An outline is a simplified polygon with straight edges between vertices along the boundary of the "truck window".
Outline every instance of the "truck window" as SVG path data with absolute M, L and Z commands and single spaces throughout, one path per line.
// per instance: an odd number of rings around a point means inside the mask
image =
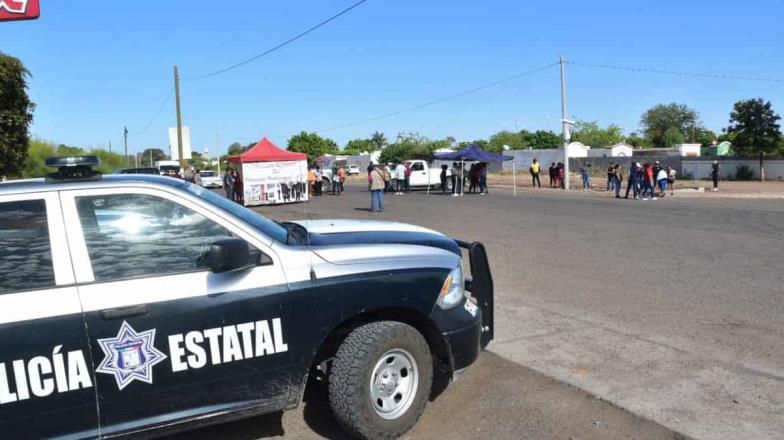
M 76 197 L 77 209 L 96 281 L 106 281 L 146 276 L 154 276 L 208 270 L 206 258 L 211 244 L 216 240 L 232 236 L 231 232 L 204 216 L 174 202 L 154 196 L 139 194 L 114 194 L 108 195 Z
M 34 290 L 55 287 L 55 282 L 45 205 L 45 200 L 26 200 L 0 203 L 0 294 L 18 291 Z
M 411 169 L 413 171 L 424 171 L 424 164 L 421 162 L 416 162 L 412 164 Z

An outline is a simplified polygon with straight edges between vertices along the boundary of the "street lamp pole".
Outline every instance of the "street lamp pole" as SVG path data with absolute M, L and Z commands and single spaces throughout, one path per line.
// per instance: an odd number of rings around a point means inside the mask
M 562 118 L 563 153 L 564 179 L 564 189 L 568 191 L 570 187 L 569 176 L 569 163 L 568 144 L 570 139 L 569 128 L 569 124 L 567 116 L 566 99 L 565 61 L 561 56 L 560 61 L 561 96 Z

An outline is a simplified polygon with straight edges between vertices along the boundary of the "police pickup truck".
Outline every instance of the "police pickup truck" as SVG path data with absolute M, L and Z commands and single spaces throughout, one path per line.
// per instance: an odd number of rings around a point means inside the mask
M 204 425 L 297 407 L 308 383 L 323 381 L 334 418 L 353 436 L 370 439 L 399 437 L 415 423 L 430 398 L 459 371 L 472 363 L 493 337 L 493 283 L 483 245 L 461 242 L 424 228 L 394 223 L 351 221 L 273 222 L 204 189 L 179 179 L 144 175 L 99 175 L 92 170 L 99 160 L 93 156 L 48 159 L 47 164 L 58 170 L 47 178 L 0 183 L 0 435 L 3 439 L 152 437 Z M 465 248 L 472 277 L 464 277 L 461 247 Z

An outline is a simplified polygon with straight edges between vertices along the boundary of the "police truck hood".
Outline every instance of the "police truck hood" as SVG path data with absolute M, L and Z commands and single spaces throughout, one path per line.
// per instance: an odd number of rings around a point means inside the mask
M 309 244 L 317 254 L 328 260 L 330 255 L 336 255 L 334 251 L 338 247 L 344 250 L 363 246 L 378 245 L 415 245 L 438 249 L 460 255 L 459 247 L 453 239 L 433 230 L 419 226 L 401 223 L 371 220 L 301 220 L 291 222 L 304 227 L 308 232 Z

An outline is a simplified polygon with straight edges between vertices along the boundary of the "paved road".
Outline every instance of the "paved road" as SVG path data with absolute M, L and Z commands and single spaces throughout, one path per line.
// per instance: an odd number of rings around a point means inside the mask
M 349 217 L 396 220 L 423 225 L 463 239 L 484 241 L 489 250 L 497 287 L 497 340 L 490 349 L 503 357 L 583 389 L 631 411 L 697 438 L 784 438 L 784 289 L 783 202 L 759 200 L 716 200 L 667 198 L 656 201 L 616 200 L 593 195 L 522 191 L 515 199 L 506 188 L 485 196 L 467 196 L 462 199 L 421 193 L 387 197 L 387 212 L 376 215 L 367 211 L 368 197 L 360 185 L 350 186 L 345 196 L 324 196 L 306 204 L 262 208 L 258 210 L 274 219 Z
M 559 382 L 493 354 L 485 352 L 473 367 L 465 372 L 456 382 L 434 401 L 429 403 L 423 416 L 415 426 L 404 438 L 409 440 L 428 439 L 462 440 L 473 439 L 515 440 L 532 439 L 572 439 L 599 440 L 616 439 L 677 440 L 679 436 L 658 424 L 645 420 Z M 173 436 L 167 440 L 239 440 L 284 438 L 303 440 L 320 439 L 349 440 L 348 436 L 343 433 L 331 418 L 324 388 L 309 389 L 305 404 L 296 410 L 283 414 L 277 413 Z

